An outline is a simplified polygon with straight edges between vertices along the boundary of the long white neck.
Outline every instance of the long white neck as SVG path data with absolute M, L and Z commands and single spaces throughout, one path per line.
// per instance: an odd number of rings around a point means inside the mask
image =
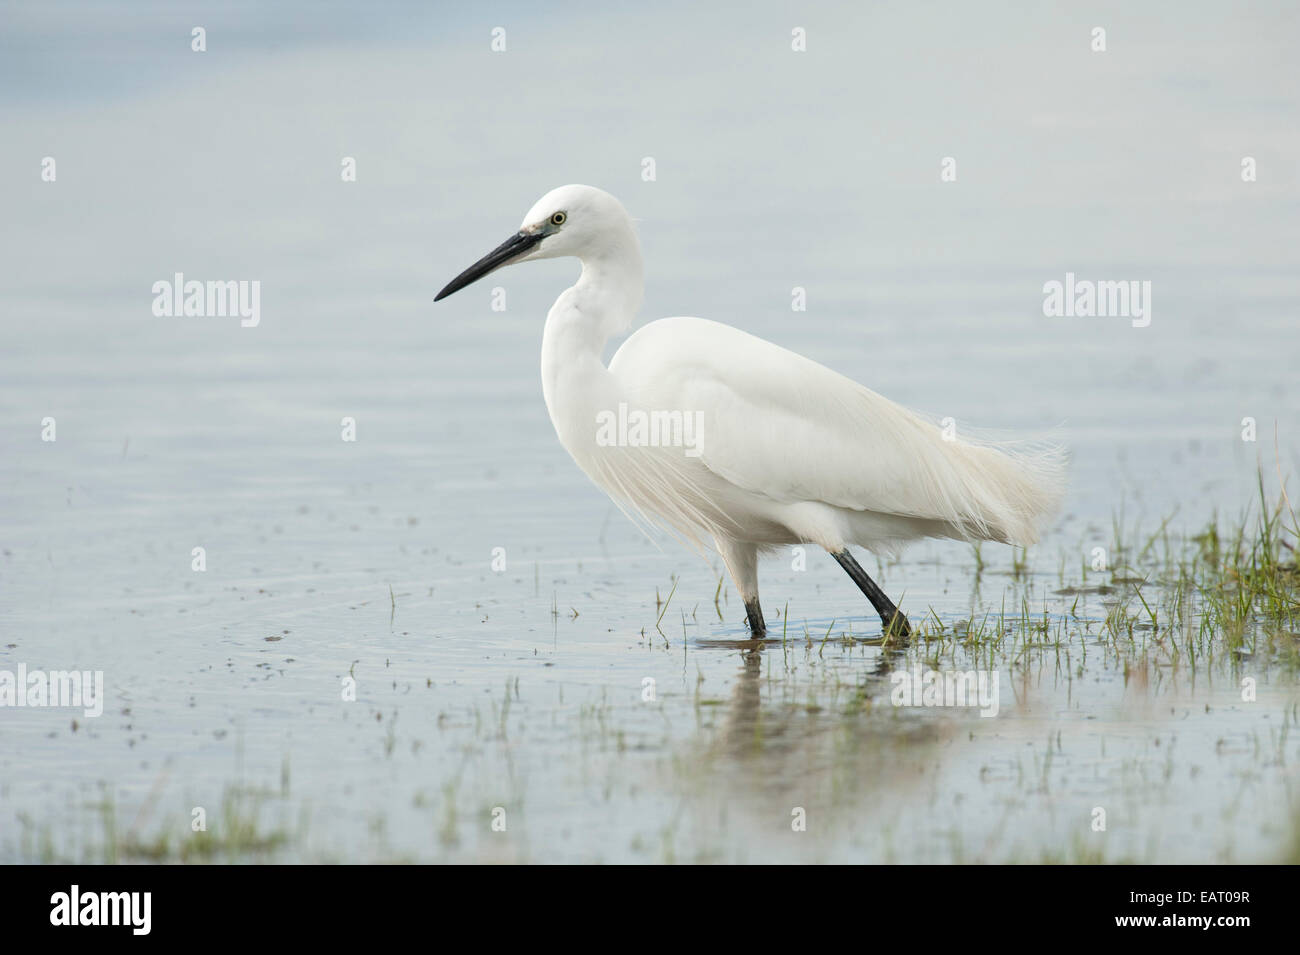
M 629 328 L 641 304 L 644 290 L 643 263 L 635 234 L 630 228 L 614 240 L 603 242 L 600 251 L 582 257 L 582 273 L 577 283 L 560 295 L 548 314 L 543 337 L 541 363 L 544 396 L 553 423 L 562 442 L 577 459 L 581 449 L 595 446 L 596 413 L 616 408 L 620 395 L 618 384 L 601 360 L 607 339 Z

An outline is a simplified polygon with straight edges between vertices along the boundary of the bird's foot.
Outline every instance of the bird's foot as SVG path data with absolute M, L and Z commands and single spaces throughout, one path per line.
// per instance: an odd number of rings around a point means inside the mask
M 901 611 L 896 609 L 890 614 L 881 614 L 882 625 L 883 629 L 882 633 L 887 643 L 896 639 L 905 643 L 910 638 L 912 631 L 909 621 Z
M 757 599 L 745 602 L 747 620 L 751 633 L 751 638 L 757 640 L 766 639 L 766 627 L 761 608 Z

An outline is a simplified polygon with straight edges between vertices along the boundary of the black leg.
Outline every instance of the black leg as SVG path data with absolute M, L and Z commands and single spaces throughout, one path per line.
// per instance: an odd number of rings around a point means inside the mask
M 904 638 L 910 636 L 911 630 L 909 623 L 904 615 L 865 572 L 847 549 L 832 555 L 854 581 L 880 615 L 886 636 L 894 634 Z
M 759 601 L 756 597 L 751 601 L 745 601 L 746 614 L 753 639 L 762 639 L 766 637 L 766 627 Z

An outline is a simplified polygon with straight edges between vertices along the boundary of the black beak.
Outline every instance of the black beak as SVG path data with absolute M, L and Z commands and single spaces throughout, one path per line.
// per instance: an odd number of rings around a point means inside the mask
M 533 248 L 544 236 L 541 232 L 531 233 L 520 232 L 513 236 L 460 274 L 444 287 L 435 297 L 435 302 L 444 298 L 482 278 Z

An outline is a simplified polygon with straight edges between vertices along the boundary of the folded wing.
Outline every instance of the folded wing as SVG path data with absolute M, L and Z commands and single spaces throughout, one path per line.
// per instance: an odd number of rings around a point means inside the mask
M 780 502 L 816 501 L 838 507 L 945 522 L 956 537 L 1005 541 L 1028 546 L 1059 503 L 1063 484 L 1063 456 L 1057 448 L 1022 449 L 1003 443 L 946 440 L 938 424 L 809 359 L 731 327 L 702 319 L 672 318 L 645 325 L 621 347 L 609 366 L 644 406 L 701 413 L 700 460 L 711 471 L 737 486 Z

